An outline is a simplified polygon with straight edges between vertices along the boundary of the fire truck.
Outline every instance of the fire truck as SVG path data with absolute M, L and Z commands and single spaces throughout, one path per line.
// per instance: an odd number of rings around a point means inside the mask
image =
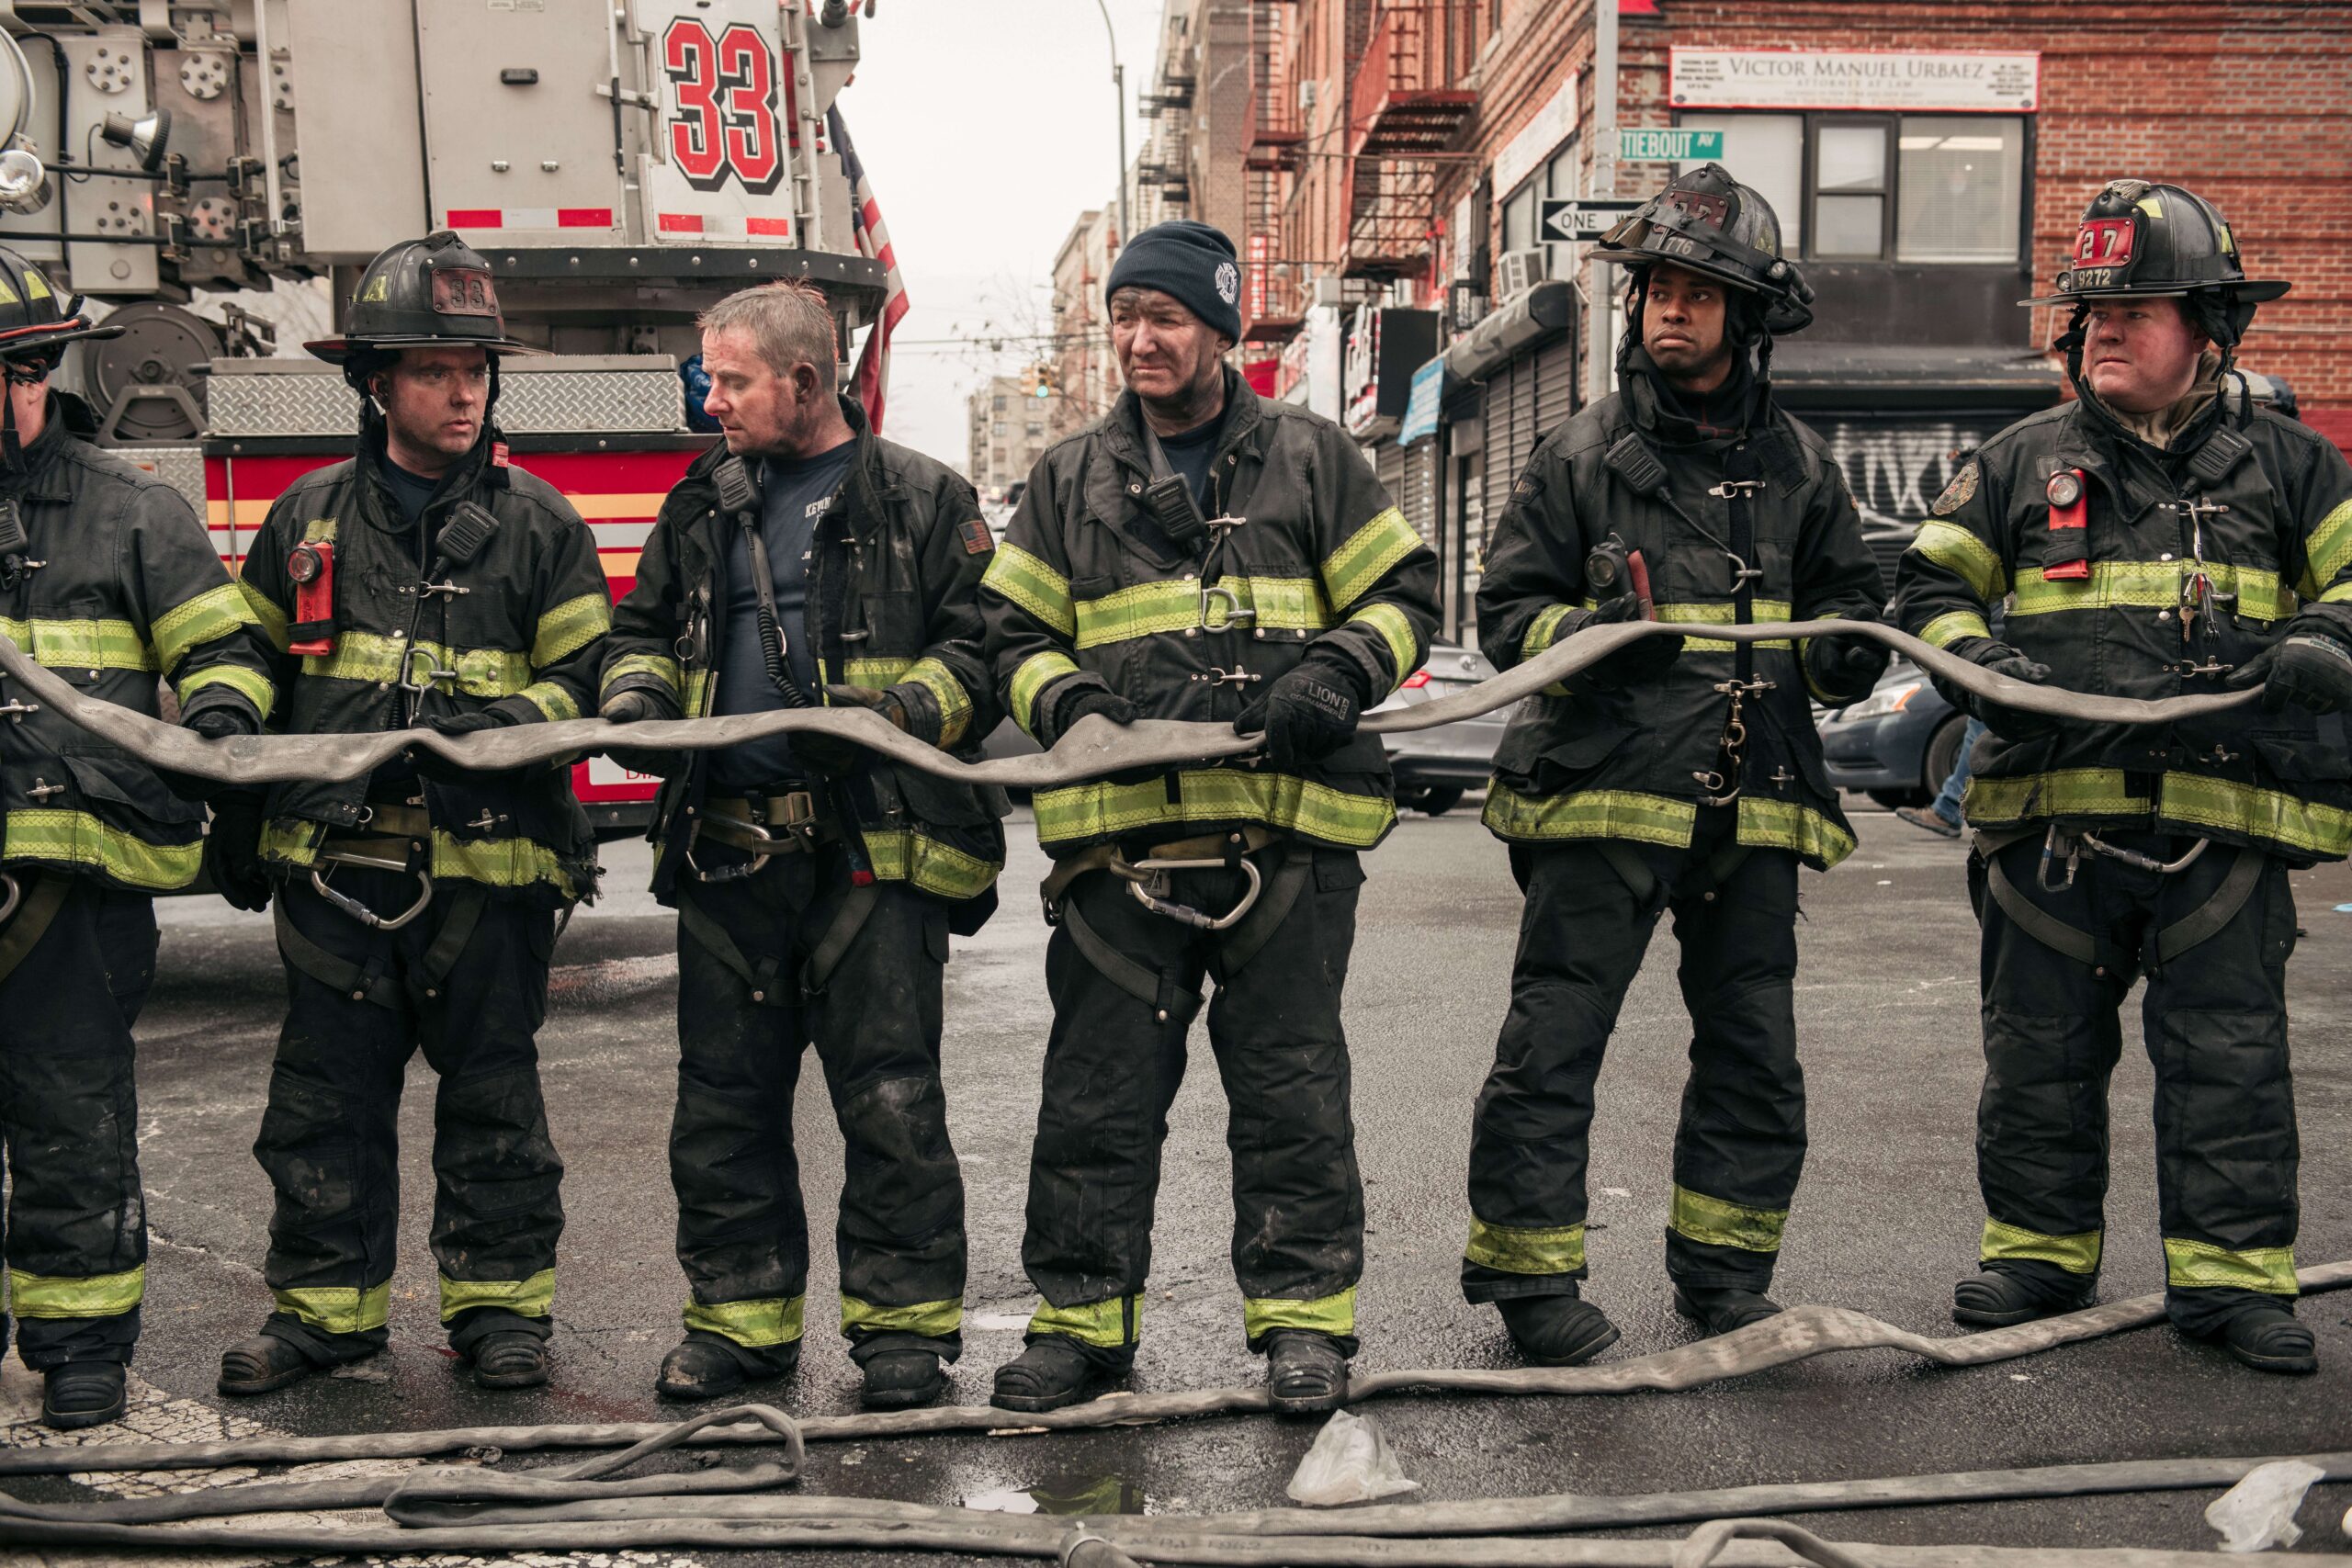
M 184 490 L 233 572 L 276 498 L 302 473 L 349 455 L 357 405 L 336 368 L 303 355 L 300 343 L 331 331 L 366 261 L 389 244 L 447 227 L 492 260 L 509 331 L 549 353 L 506 361 L 497 416 L 516 463 L 562 490 L 593 530 L 614 596 L 627 592 L 662 498 L 711 436 L 693 431 L 680 366 L 696 351 L 695 314 L 728 293 L 767 278 L 808 279 L 831 300 L 844 345 L 884 308 L 885 269 L 860 251 L 835 103 L 859 61 L 859 7 L 838 0 L 0 0 L 0 240 L 58 276 L 125 334 L 74 344 L 58 377 L 97 412 L 101 441 Z M 598 758 L 575 770 L 579 792 L 602 833 L 643 822 L 653 783 Z

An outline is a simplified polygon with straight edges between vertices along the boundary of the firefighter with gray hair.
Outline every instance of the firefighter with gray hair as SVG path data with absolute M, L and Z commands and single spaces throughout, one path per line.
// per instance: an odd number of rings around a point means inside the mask
M 937 1400 L 959 1349 L 966 1260 L 962 1187 L 941 1085 L 944 969 L 952 935 L 972 935 L 993 909 L 1006 803 L 1001 790 L 960 786 L 825 736 L 787 732 L 717 750 L 627 759 L 666 778 L 654 808 L 654 894 L 678 910 L 680 1055 L 669 1154 L 679 1209 L 676 1251 L 689 1285 L 682 1340 L 662 1362 L 656 1388 L 674 1400 L 713 1399 L 795 1371 L 804 1332 L 809 1241 L 794 1147 L 793 1099 L 804 1052 L 813 1042 L 847 1150 L 837 1238 L 842 1315 L 868 1409 L 903 1408 Z M 729 296 L 700 318 L 707 412 L 724 434 L 667 496 L 610 637 L 602 675 L 602 716 L 625 723 L 850 705 L 876 711 L 912 737 L 971 761 L 998 715 L 981 655 L 977 589 L 995 545 L 971 485 L 940 463 L 876 435 L 859 404 L 837 391 L 838 326 L 815 286 L 780 281 Z
M 2159 1215 L 2172 1324 L 2256 1369 L 2290 1374 L 2316 1371 L 2314 1337 L 2295 1316 L 2298 1138 L 2290 1064 L 2284 967 L 2299 935 L 2289 872 L 2352 853 L 2352 772 L 2330 716 L 2352 705 L 2352 464 L 2318 433 L 2254 401 L 2232 362 L 2259 305 L 2287 293 L 2286 282 L 2248 278 L 2233 230 L 2208 200 L 2177 185 L 2118 178 L 2093 196 L 2051 295 L 2020 302 L 2066 312 L 2057 341 L 2076 397 L 1995 434 L 1958 470 L 1901 560 L 1896 613 L 1905 630 L 2004 676 L 2102 695 L 2154 700 L 2259 689 L 2259 702 L 2158 728 L 2057 722 L 1960 692 L 1947 693 L 1987 725 L 1965 797 L 1972 891 L 1981 920 L 1984 1082 L 1978 1110 L 1978 1175 L 1986 1211 L 1976 1272 L 1956 1283 L 1952 1316 L 1970 1326 L 2002 1326 L 2091 1304 L 2103 1259 L 2109 1077 L 2122 1049 L 2119 1008 L 2144 975 L 2143 1042 L 2154 1069 Z M 1998 638 L 1986 616 L 2007 600 Z

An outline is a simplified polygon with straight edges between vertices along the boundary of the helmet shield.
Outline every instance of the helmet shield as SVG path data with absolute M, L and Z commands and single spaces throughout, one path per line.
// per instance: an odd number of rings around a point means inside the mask
M 337 365 L 366 350 L 393 351 L 413 346 L 480 346 L 493 355 L 526 355 L 542 352 L 506 334 L 491 264 L 452 231 L 442 230 L 417 241 L 404 242 L 379 254 L 362 273 L 341 336 L 305 344 L 310 353 Z

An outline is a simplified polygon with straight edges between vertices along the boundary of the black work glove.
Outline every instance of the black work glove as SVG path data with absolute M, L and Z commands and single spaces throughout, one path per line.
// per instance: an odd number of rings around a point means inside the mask
M 2329 619 L 2306 614 L 2290 621 L 2282 638 L 2265 649 L 2230 677 L 2227 685 L 2241 689 L 2262 686 L 2261 705 L 2266 713 L 2281 713 L 2290 703 L 2318 715 L 2333 714 L 2352 706 L 2352 644 L 2342 626 Z
M 599 716 L 616 724 L 678 719 L 683 716 L 677 703 L 667 692 L 647 687 L 636 687 L 614 693 L 603 701 Z M 616 747 L 608 749 L 606 754 L 621 766 L 631 772 L 666 777 L 684 768 L 684 754 L 674 750 Z
M 260 858 L 259 840 L 265 819 L 264 796 L 242 791 L 221 795 L 212 805 L 212 818 L 204 845 L 203 864 L 213 889 L 235 908 L 257 912 L 268 908 L 273 886 Z
M 912 709 L 902 686 L 881 689 L 852 684 L 827 684 L 822 689 L 833 706 L 860 707 L 878 713 L 902 732 L 913 734 Z
M 1363 671 L 1337 658 L 1318 657 L 1311 651 L 1296 668 L 1270 682 L 1233 722 L 1237 734 L 1266 734 L 1266 757 L 1278 773 L 1296 773 L 1301 763 L 1319 761 L 1353 739 L 1367 695 Z
M 1686 640 L 1679 634 L 1648 636 L 1611 653 L 1574 679 L 1595 691 L 1617 691 L 1658 678 L 1678 660 Z M 1630 592 L 1600 603 L 1594 609 L 1575 611 L 1568 618 L 1567 635 L 1598 626 L 1641 619 L 1640 599 Z
M 464 736 L 512 726 L 519 720 L 512 712 L 493 707 L 470 712 L 433 716 L 424 719 L 424 727 L 439 735 Z M 487 770 L 459 765 L 425 748 L 415 748 L 409 754 L 419 775 L 443 784 L 477 783 L 509 773 L 513 770 Z
M 2009 707 L 1939 679 L 1931 677 L 1932 685 L 1958 710 L 1981 719 L 1995 734 L 2013 743 L 2055 734 L 2060 727 L 2058 721 L 2046 716 Z M 2052 670 L 2012 646 L 1989 638 L 1968 637 L 1954 643 L 1950 649 L 1989 671 L 2023 682 L 2038 684 L 2048 681 Z
M 181 726 L 209 741 L 259 734 L 259 727 L 245 708 L 232 703 L 218 703 L 183 717 Z
M 1869 694 L 1890 667 L 1892 652 L 1885 645 L 1860 637 L 1829 637 L 1814 638 L 1807 647 L 1807 672 L 1815 687 L 1831 695 L 1824 700 L 1833 705 L 1854 702 Z M 1881 618 L 1875 608 L 1858 611 L 1846 619 L 1874 624 Z
M 1050 750 L 1080 718 L 1097 714 L 1122 727 L 1133 724 L 1141 716 L 1132 702 L 1105 686 L 1091 682 L 1070 682 L 1057 691 L 1049 691 L 1046 713 L 1039 739 Z M 1118 771 L 1107 775 L 1109 783 L 1120 785 L 1132 785 L 1150 782 L 1170 770 L 1162 764 Z

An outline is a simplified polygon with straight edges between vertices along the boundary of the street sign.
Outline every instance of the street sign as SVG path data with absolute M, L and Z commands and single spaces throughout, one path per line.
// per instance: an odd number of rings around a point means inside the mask
M 1538 235 L 1541 240 L 1563 242 L 1587 242 L 1600 240 L 1620 218 L 1643 205 L 1639 200 L 1616 198 L 1565 198 L 1541 201 Z
M 1678 162 L 1694 160 L 1719 160 L 1724 154 L 1724 131 L 1684 129 L 1647 128 L 1619 130 L 1619 160 L 1633 162 Z

